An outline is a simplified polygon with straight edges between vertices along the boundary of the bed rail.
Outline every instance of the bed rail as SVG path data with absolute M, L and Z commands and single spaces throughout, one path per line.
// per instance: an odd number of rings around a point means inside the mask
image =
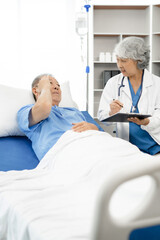
M 114 169 L 110 175 L 106 180 L 101 192 L 99 201 L 97 205 L 95 220 L 93 229 L 93 233 L 92 240 L 132 240 L 134 239 L 139 240 L 143 240 L 152 239 L 156 240 L 160 239 L 160 157 L 157 158 L 151 158 L 143 160 L 137 161 L 134 163 L 121 166 L 122 167 L 118 169 Z M 112 196 L 115 191 L 119 186 L 128 181 L 141 177 L 147 175 L 152 176 L 153 182 L 151 190 L 147 197 L 143 203 L 131 216 L 120 221 L 114 218 L 111 214 L 109 209 Z M 136 238 L 133 237 L 136 235 Z

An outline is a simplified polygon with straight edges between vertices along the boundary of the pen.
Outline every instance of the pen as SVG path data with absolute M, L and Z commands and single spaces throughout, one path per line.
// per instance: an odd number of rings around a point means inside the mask
M 124 108 L 122 107 L 124 106 L 118 103 L 120 107 Z
M 119 106 L 123 108 L 123 105 L 119 104 L 121 103 L 116 102 Z M 112 100 L 115 101 L 115 99 Z

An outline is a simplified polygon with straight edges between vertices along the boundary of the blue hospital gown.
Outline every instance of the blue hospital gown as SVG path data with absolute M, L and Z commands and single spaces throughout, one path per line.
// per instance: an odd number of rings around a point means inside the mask
M 32 141 L 32 147 L 39 160 L 41 160 L 48 151 L 58 140 L 66 131 L 71 129 L 73 125 L 71 124 L 74 123 L 81 122 L 86 120 L 82 113 L 78 109 L 74 108 L 65 108 L 54 106 L 52 106 L 51 112 L 49 116 L 45 119 L 33 126 L 29 127 L 29 115 L 30 111 L 34 104 L 30 104 L 23 107 L 18 111 L 17 118 L 20 130 Z

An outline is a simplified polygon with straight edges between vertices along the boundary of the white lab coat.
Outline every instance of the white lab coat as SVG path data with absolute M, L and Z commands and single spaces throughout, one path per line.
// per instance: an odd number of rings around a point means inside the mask
M 145 126 L 141 125 L 141 128 L 147 131 L 156 142 L 160 145 L 160 77 L 150 73 L 149 73 L 148 69 L 144 71 L 143 85 L 142 94 L 139 100 L 138 105 L 139 113 L 144 114 L 151 114 L 149 125 Z M 109 79 L 104 89 L 102 94 L 98 111 L 98 118 L 100 121 L 108 117 L 109 117 L 110 104 L 114 99 L 118 99 L 122 102 L 124 107 L 121 111 L 130 112 L 132 104 L 132 99 L 128 82 L 128 78 L 126 76 L 123 83 L 125 86 L 120 88 L 120 96 L 118 96 L 118 89 L 121 83 L 123 77 L 122 73 Z M 117 123 L 116 126 L 117 126 L 116 130 L 117 136 L 125 140 L 129 140 L 129 123 Z

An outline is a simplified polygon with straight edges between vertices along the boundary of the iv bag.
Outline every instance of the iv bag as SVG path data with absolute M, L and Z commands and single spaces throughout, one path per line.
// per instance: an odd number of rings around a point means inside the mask
M 81 37 L 87 34 L 88 30 L 87 29 L 87 17 L 86 13 L 82 12 L 80 12 L 76 14 L 76 21 L 75 26 L 76 24 L 75 28 L 76 26 L 76 33 Z

